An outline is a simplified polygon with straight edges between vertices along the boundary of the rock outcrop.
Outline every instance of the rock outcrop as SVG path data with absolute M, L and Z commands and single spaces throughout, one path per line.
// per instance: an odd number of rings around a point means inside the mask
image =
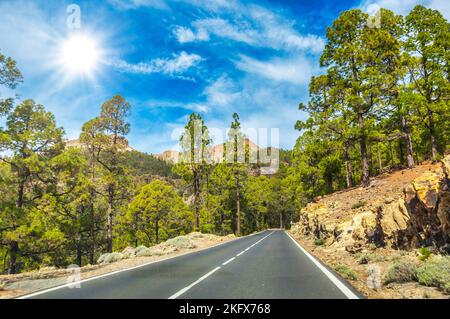
M 416 169 L 417 176 L 411 173 L 400 172 L 396 175 L 398 192 L 386 190 L 386 186 L 392 182 L 388 179 L 376 180 L 370 190 L 355 189 L 331 195 L 309 204 L 301 211 L 299 223 L 293 226 L 293 231 L 318 238 L 328 239 L 338 249 L 345 249 L 349 251 L 357 251 L 359 247 L 372 243 L 379 247 L 387 246 L 398 249 L 410 249 L 422 246 L 432 246 L 444 252 L 450 252 L 450 155 L 447 155 L 441 163 L 423 168 Z M 355 202 L 355 198 L 366 193 L 371 193 L 363 201 Z M 353 201 L 353 206 L 345 201 Z M 403 176 L 406 180 L 402 183 Z M 411 176 L 409 181 L 407 176 Z

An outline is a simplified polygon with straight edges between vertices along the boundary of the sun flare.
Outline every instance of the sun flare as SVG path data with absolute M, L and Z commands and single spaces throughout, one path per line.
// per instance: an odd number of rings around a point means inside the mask
M 100 52 L 96 42 L 93 38 L 83 35 L 74 35 L 65 40 L 62 44 L 61 49 L 61 63 L 67 71 L 73 74 L 91 74 L 98 65 L 100 57 Z

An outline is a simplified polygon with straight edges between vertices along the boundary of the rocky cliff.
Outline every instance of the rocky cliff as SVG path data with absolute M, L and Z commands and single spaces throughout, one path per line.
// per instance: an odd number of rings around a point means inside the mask
M 381 176 L 373 180 L 369 188 L 355 188 L 336 193 L 319 199 L 309 204 L 301 211 L 300 222 L 292 227 L 291 232 L 326 240 L 332 247 L 350 252 L 357 252 L 370 244 L 380 247 L 409 250 L 423 246 L 429 246 L 443 253 L 450 253 L 450 154 L 440 162 L 420 165 L 411 170 L 403 170 Z

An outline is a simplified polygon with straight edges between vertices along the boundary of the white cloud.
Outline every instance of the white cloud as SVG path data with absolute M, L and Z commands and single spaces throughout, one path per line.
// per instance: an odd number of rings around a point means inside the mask
M 240 59 L 235 62 L 236 67 L 241 70 L 267 79 L 279 82 L 287 82 L 299 85 L 308 83 L 313 73 L 313 68 L 312 63 L 303 57 L 299 56 L 294 58 L 282 59 L 277 58 L 267 61 L 260 61 L 241 54 Z
M 205 113 L 208 111 L 208 105 L 198 102 L 200 103 L 187 103 L 172 101 L 160 101 L 154 100 L 156 101 L 148 101 L 148 102 L 144 104 L 151 108 L 181 108 L 194 111 L 194 112 L 198 112 Z
M 252 46 L 265 47 L 280 50 L 310 50 L 317 53 L 323 49 L 324 43 L 323 39 L 317 36 L 309 34 L 304 35 L 295 30 L 295 22 L 288 19 L 284 16 L 273 12 L 260 6 L 254 5 L 243 5 L 235 1 L 232 6 L 226 7 L 227 8 L 225 17 L 218 17 L 198 19 L 192 23 L 192 29 L 187 27 L 177 26 L 173 31 L 179 42 L 183 43 L 197 41 L 205 41 L 209 40 L 211 35 L 221 38 L 244 43 Z
M 446 0 L 366 0 L 361 3 L 360 7 L 367 12 L 375 5 L 379 7 L 391 10 L 398 14 L 406 15 L 417 5 L 421 5 L 440 11 L 446 19 L 450 20 L 450 1 Z
M 158 9 L 167 9 L 169 8 L 165 0 L 108 0 L 108 2 L 112 4 L 115 7 L 119 9 L 126 10 L 137 9 L 141 7 L 150 7 Z
M 107 62 L 107 64 L 122 72 L 129 73 L 146 74 L 157 73 L 161 73 L 169 75 L 178 74 L 182 73 L 186 71 L 197 64 L 202 60 L 201 56 L 194 54 L 190 54 L 183 51 L 178 54 L 174 54 L 172 58 L 160 58 L 154 59 L 149 62 L 141 62 L 134 64 L 129 63 L 123 60 L 115 60 Z

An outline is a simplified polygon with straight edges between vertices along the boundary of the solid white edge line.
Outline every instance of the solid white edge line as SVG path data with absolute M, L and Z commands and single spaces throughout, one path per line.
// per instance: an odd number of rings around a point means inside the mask
M 355 294 L 347 287 L 334 275 L 327 269 L 313 256 L 300 245 L 286 230 L 285 232 L 289 237 L 306 256 L 325 274 L 342 293 L 349 299 L 361 299 Z
M 187 291 L 205 279 L 221 268 L 220 266 L 219 266 L 215 268 L 192 283 L 188 286 L 180 290 L 168 298 L 169 299 L 175 299 L 186 292 Z
M 240 256 L 246 252 L 244 251 L 246 250 L 242 251 L 236 255 L 237 257 Z
M 136 269 L 150 265 L 156 263 L 168 260 L 186 255 L 197 252 L 203 251 L 217 247 L 234 241 L 239 239 L 256 235 L 261 232 L 257 232 L 247 236 L 239 237 L 235 239 L 221 243 L 208 247 L 203 248 L 195 251 L 188 251 L 179 255 L 169 257 L 157 260 L 152 261 L 139 265 L 128 268 L 122 269 L 115 271 L 88 278 L 78 281 L 65 284 L 49 288 L 28 294 L 17 297 L 13 299 L 27 299 L 39 295 L 71 286 L 75 286 L 79 284 L 117 274 L 123 272 Z M 79 289 L 77 288 L 71 288 L 74 289 Z M 263 232 L 268 230 L 264 230 Z
M 226 265 L 235 259 L 237 257 L 234 257 L 230 258 L 230 259 L 223 263 L 222 264 L 222 265 Z

